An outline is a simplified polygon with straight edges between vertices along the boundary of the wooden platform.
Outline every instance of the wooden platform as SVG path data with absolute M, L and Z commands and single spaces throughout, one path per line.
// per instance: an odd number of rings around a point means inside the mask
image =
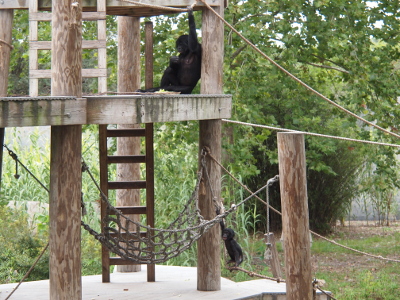
M 118 15 L 125 16 L 144 17 L 153 16 L 178 13 L 179 12 L 173 11 L 169 12 L 161 9 L 139 6 L 129 3 L 116 0 L 107 0 L 106 7 L 106 15 Z M 137 2 L 154 5 L 174 7 L 175 8 L 185 8 L 193 4 L 193 0 L 170 0 L 166 1 L 158 0 L 137 0 Z M 0 1 L 0 9 L 29 9 L 29 0 L 7 0 L 5 1 Z M 95 12 L 96 10 L 97 0 L 83 0 L 83 11 L 88 12 Z M 51 0 L 38 0 L 39 11 L 51 11 Z M 197 10 L 204 5 L 202 2 L 197 2 L 194 9 Z M 213 6 L 218 1 L 209 0 L 208 3 Z
M 101 275 L 87 276 L 82 277 L 82 300 L 104 300 L 117 299 L 122 300 L 126 299 L 145 300 L 173 299 L 190 300 L 196 299 L 213 300 L 226 300 L 235 299 L 258 300 L 286 300 L 286 285 L 283 283 L 278 283 L 269 280 L 259 279 L 237 283 L 224 278 L 221 279 L 221 291 L 215 291 L 204 292 L 196 290 L 197 275 L 197 271 L 195 267 L 186 267 L 168 266 L 156 265 L 156 282 L 146 282 L 146 266 L 143 264 L 141 272 L 129 273 L 111 273 L 111 283 L 101 283 Z M 15 300 L 37 299 L 44 300 L 49 300 L 49 280 L 23 283 L 10 299 Z M 10 292 L 17 284 L 8 284 L 0 285 L 0 300 L 4 300 L 8 296 Z M 318 293 L 317 300 L 328 300 L 328 296 Z
M 93 96 L 84 98 L 66 97 L 6 97 L 0 98 L 0 127 L 48 126 L 90 124 L 132 124 L 179 121 L 199 120 L 231 118 L 231 95 L 178 95 L 174 94 L 148 95 L 141 94 L 126 96 Z

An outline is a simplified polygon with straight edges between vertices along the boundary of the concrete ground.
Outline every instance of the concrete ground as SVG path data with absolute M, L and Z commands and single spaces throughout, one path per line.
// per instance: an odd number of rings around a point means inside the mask
M 146 265 L 142 265 L 142 271 L 133 273 L 111 273 L 111 283 L 101 283 L 101 275 L 85 276 L 82 277 L 82 300 L 116 300 L 133 299 L 137 300 L 164 299 L 187 299 L 191 300 L 198 299 L 213 299 L 217 300 L 226 299 L 285 299 L 286 287 L 284 283 L 277 283 L 273 281 L 261 279 L 237 283 L 221 277 L 221 291 L 205 292 L 197 291 L 197 269 L 193 267 L 181 267 L 156 265 L 156 282 L 147 282 Z M 10 298 L 10 300 L 49 300 L 49 280 L 23 283 Z M 9 284 L 0 285 L 0 300 L 4 300 L 17 284 L 13 283 Z M 318 299 L 326 299 L 325 296 Z

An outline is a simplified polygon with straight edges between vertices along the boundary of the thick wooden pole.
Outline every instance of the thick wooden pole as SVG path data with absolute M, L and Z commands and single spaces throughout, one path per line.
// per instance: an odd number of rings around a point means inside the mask
M 50 246 L 50 300 L 82 299 L 81 268 L 81 247 L 80 243 L 81 235 L 81 145 L 81 125 L 74 125 L 70 126 L 52 126 L 51 131 L 50 196 L 50 236 L 49 240 Z M 81 97 L 82 89 L 81 71 L 82 67 L 82 0 L 52 0 L 52 96 L 74 96 Z
M 201 94 L 222 94 L 223 66 L 223 45 L 224 41 L 223 30 L 223 23 L 210 11 L 204 8 L 202 22 L 202 49 L 203 47 L 201 82 Z M 221 235 L 219 226 L 215 226 L 198 241 L 198 250 L 197 289 L 201 291 L 216 291 L 221 289 L 221 270 L 220 259 L 221 255 L 220 250 Z M 220 202 L 221 186 L 221 170 L 217 165 L 209 160 L 207 160 L 207 167 L 212 187 L 212 191 L 204 177 L 202 191 L 205 191 L 199 195 L 199 207 L 203 216 L 207 219 L 211 219 L 215 217 L 216 213 L 213 196 Z M 207 147 L 219 162 L 221 159 L 221 120 L 209 120 L 205 121 L 200 121 L 199 146 L 200 154 L 205 146 Z M 220 6 L 215 8 L 223 17 L 223 1 Z
M 286 283 L 286 300 L 312 300 L 312 285 L 310 243 L 308 203 L 307 196 L 306 168 L 304 136 L 302 134 L 290 133 L 278 133 L 279 176 L 282 208 L 282 215 L 285 257 Z
M 140 19 L 135 17 L 130 17 L 118 16 L 118 92 L 133 92 L 140 87 Z M 140 137 L 125 137 L 117 139 L 117 149 L 118 155 L 136 155 L 140 154 Z M 127 181 L 140 180 L 140 168 L 139 164 L 117 164 L 117 181 Z M 130 190 L 117 190 L 116 199 L 118 206 L 140 206 L 140 190 L 128 189 Z M 119 272 L 136 272 L 141 270 L 141 265 L 121 265 L 116 267 Z M 118 125 L 119 129 L 136 128 L 140 128 L 140 124 L 134 124 L 130 125 Z M 140 215 L 128 215 L 133 221 L 140 222 Z M 136 230 L 136 228 L 131 228 L 131 230 Z
M 147 224 L 147 225 L 154 228 L 155 223 L 154 208 L 154 139 L 153 133 L 154 129 L 153 123 L 145 123 L 146 135 L 146 189 Z M 145 25 L 145 88 L 148 89 L 153 87 L 153 22 L 146 22 Z M 155 282 L 155 264 L 147 264 L 147 282 Z M 154 231 L 150 231 L 150 235 L 154 235 Z
M 13 10 L 9 9 L 0 10 L 0 97 L 4 97 L 7 96 L 7 92 L 9 71 L 10 59 L 10 55 L 12 48 L 12 34 L 13 14 Z M 2 168 L 3 162 L 3 145 L 4 141 L 5 129 L 0 127 L 0 191 L 1 189 Z

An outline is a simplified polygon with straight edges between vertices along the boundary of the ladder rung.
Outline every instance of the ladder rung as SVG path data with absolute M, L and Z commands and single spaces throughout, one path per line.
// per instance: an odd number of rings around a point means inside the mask
M 139 264 L 132 261 L 126 260 L 122 258 L 118 257 L 110 257 L 109 260 L 109 264 L 112 265 L 136 265 Z
M 106 41 L 104 40 L 83 40 L 82 43 L 82 48 L 85 49 L 93 49 L 106 48 Z M 52 48 L 52 42 L 50 41 L 31 41 L 30 44 L 30 49 L 35 50 L 51 50 Z
M 145 163 L 146 161 L 146 156 L 144 155 L 128 155 L 124 156 L 108 156 L 107 158 L 107 162 L 108 164 L 115 163 Z
M 116 207 L 116 209 L 120 210 L 122 214 L 126 215 L 133 214 L 137 214 L 135 215 L 142 214 L 146 214 L 147 212 L 147 207 L 145 206 L 118 206 L 120 207 Z
M 108 129 L 107 132 L 107 137 L 141 137 L 145 136 L 145 129 L 143 128 L 137 128 L 133 129 Z
M 29 21 L 52 21 L 52 13 L 36 12 L 30 12 L 29 15 Z
M 105 20 L 106 18 L 106 12 L 82 12 L 82 20 L 85 21 L 90 21 Z
M 114 237 L 122 236 L 123 239 L 127 239 L 127 233 L 111 233 L 109 234 L 110 236 L 116 238 Z M 143 231 L 145 232 L 140 232 L 140 236 L 143 237 L 147 237 L 147 232 Z M 131 234 L 135 234 L 134 232 Z
M 145 189 L 146 187 L 146 181 L 143 181 L 139 180 L 137 181 L 118 181 L 108 182 L 108 188 L 111 189 Z
M 82 69 L 82 77 L 88 78 L 101 77 L 107 76 L 107 69 Z M 41 70 L 37 70 L 31 69 L 30 72 L 30 78 L 51 78 L 51 70 L 49 69 Z

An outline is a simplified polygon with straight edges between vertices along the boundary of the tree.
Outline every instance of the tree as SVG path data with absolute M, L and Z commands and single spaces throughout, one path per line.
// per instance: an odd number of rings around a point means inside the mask
M 264 6 L 260 2 L 251 0 L 246 2 L 236 1 L 231 2 L 224 17 L 251 41 L 293 74 L 341 105 L 389 130 L 396 130 L 399 111 L 397 100 L 399 93 L 399 47 L 398 4 L 387 1 L 303 1 L 299 0 L 269 2 Z M 339 111 L 304 89 L 247 47 L 241 39 L 227 31 L 225 91 L 232 93 L 234 97 L 233 119 L 287 128 L 350 137 L 397 142 L 374 129 L 367 128 L 355 119 Z M 371 146 L 316 138 L 306 138 L 307 168 L 311 226 L 315 229 L 326 230 L 331 222 L 347 209 L 359 192 L 355 182 L 364 163 L 376 164 L 375 177 L 384 170 L 394 170 L 399 162 L 393 159 L 397 149 L 378 149 L 379 157 L 374 156 Z M 235 141 L 226 148 L 234 159 L 232 169 L 247 174 L 246 183 L 255 189 L 277 174 L 276 135 L 267 130 L 233 126 Z M 389 181 L 393 182 L 392 189 L 397 181 L 397 174 L 391 172 Z M 279 208 L 278 192 L 272 202 Z

